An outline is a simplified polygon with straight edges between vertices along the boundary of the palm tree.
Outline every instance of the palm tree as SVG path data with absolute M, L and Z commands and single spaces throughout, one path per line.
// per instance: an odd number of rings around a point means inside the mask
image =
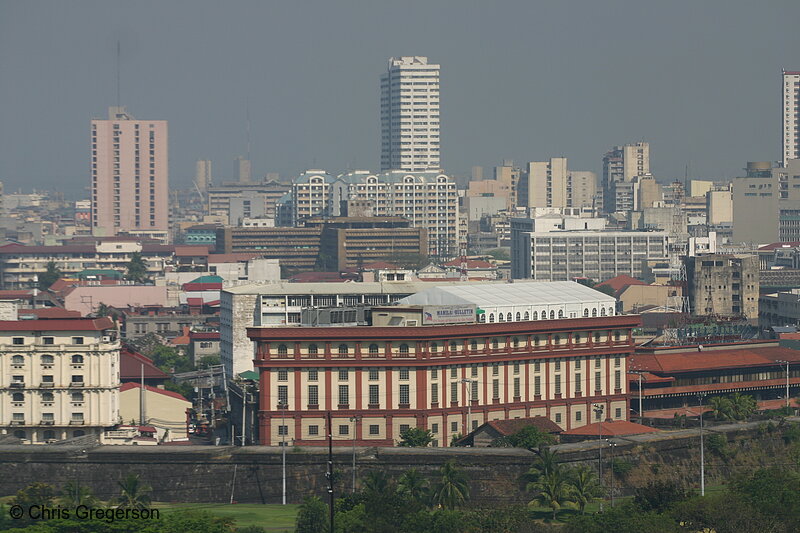
M 586 505 L 599 497 L 602 490 L 594 473 L 594 469 L 583 466 L 574 469 L 571 474 L 571 490 L 574 501 L 577 505 L 581 514 L 584 514 Z
M 542 476 L 538 482 L 530 483 L 528 488 L 539 492 L 530 504 L 538 504 L 544 507 L 550 507 L 553 512 L 553 520 L 555 520 L 557 513 L 564 505 L 572 502 L 570 495 L 570 487 L 565 478 L 564 474 L 560 469 L 556 469 Z
M 746 420 L 757 410 L 757 403 L 754 397 L 749 395 L 744 395 L 738 392 L 737 392 L 728 397 L 730 402 L 733 415 L 736 420 Z
M 138 475 L 134 474 L 128 474 L 123 481 L 118 482 L 122 492 L 117 500 L 117 507 L 124 509 L 145 509 L 149 508 L 151 502 L 149 494 L 152 490 L 150 486 L 141 482 Z
M 432 500 L 434 505 L 446 509 L 453 509 L 463 505 L 469 498 L 469 486 L 466 474 L 456 468 L 454 461 L 451 460 L 444 464 L 440 470 L 440 480 L 436 485 L 432 494 Z
M 384 495 L 392 489 L 393 489 L 393 481 L 387 473 L 383 471 L 369 471 L 365 477 L 363 489 L 364 494 L 368 496 L 376 496 L 380 497 Z
M 88 507 L 93 507 L 97 502 L 89 488 L 81 485 L 77 482 L 67 482 L 62 489 L 61 501 L 65 507 L 69 507 L 74 508 L 82 505 Z
M 425 501 L 429 491 L 429 482 L 421 475 L 417 469 L 412 468 L 403 473 L 399 479 L 398 484 L 398 492 L 407 496 L 415 503 L 421 504 Z
M 729 420 L 734 418 L 733 407 L 730 399 L 723 396 L 716 396 L 711 398 L 710 397 L 708 404 L 717 420 Z
M 532 467 L 523 475 L 523 480 L 527 483 L 534 483 L 547 474 L 560 469 L 558 461 L 558 452 L 554 451 L 549 448 L 543 448 L 535 451 L 537 455 Z

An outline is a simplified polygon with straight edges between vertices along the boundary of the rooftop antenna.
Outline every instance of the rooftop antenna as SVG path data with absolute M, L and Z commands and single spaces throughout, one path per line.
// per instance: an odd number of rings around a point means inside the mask
M 118 109 L 120 105 L 120 63 L 121 45 L 119 39 L 117 43 L 116 60 L 116 105 Z
M 250 100 L 246 99 L 246 159 L 249 161 L 251 157 L 251 124 L 249 112 L 249 101 Z
M 684 188 L 687 193 L 688 193 L 690 187 L 689 186 L 689 179 L 688 177 L 689 165 L 688 162 L 685 166 Z

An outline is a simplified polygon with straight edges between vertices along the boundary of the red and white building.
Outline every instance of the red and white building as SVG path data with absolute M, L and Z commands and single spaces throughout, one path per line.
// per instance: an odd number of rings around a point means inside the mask
M 596 421 L 593 405 L 603 405 L 602 420 L 628 420 L 627 359 L 634 351 L 632 329 L 639 324 L 639 316 L 608 316 L 598 317 L 429 326 L 291 327 L 247 328 L 248 335 L 256 344 L 255 366 L 260 375 L 259 438 L 262 445 L 275 445 L 283 441 L 297 445 L 323 445 L 327 442 L 326 414 L 331 411 L 333 439 L 342 445 L 391 446 L 399 442 L 401 430 L 412 426 L 432 430 L 435 446 L 448 446 L 454 435 L 462 435 L 488 421 L 545 416 L 566 431 Z M 414 311 L 400 307 L 398 313 Z

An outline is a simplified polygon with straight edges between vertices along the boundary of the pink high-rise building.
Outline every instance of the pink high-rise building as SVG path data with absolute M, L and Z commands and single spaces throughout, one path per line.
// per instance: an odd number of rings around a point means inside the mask
M 113 235 L 121 233 L 155 237 L 167 241 L 169 228 L 168 215 L 169 205 L 168 190 L 168 129 L 166 120 L 137 120 L 127 113 L 124 107 L 110 107 L 108 120 L 95 119 L 91 121 L 92 155 L 92 209 L 91 214 L 93 232 L 98 235 Z

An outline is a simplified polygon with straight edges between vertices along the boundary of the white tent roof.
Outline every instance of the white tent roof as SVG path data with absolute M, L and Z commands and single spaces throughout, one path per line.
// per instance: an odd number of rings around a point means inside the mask
M 432 287 L 399 300 L 399 304 L 421 305 L 473 304 L 480 307 L 548 305 L 579 304 L 591 302 L 602 302 L 612 306 L 616 303 L 615 298 L 576 282 L 564 281 L 555 282 L 519 282 L 500 284 L 489 284 L 473 283 L 466 285 Z

